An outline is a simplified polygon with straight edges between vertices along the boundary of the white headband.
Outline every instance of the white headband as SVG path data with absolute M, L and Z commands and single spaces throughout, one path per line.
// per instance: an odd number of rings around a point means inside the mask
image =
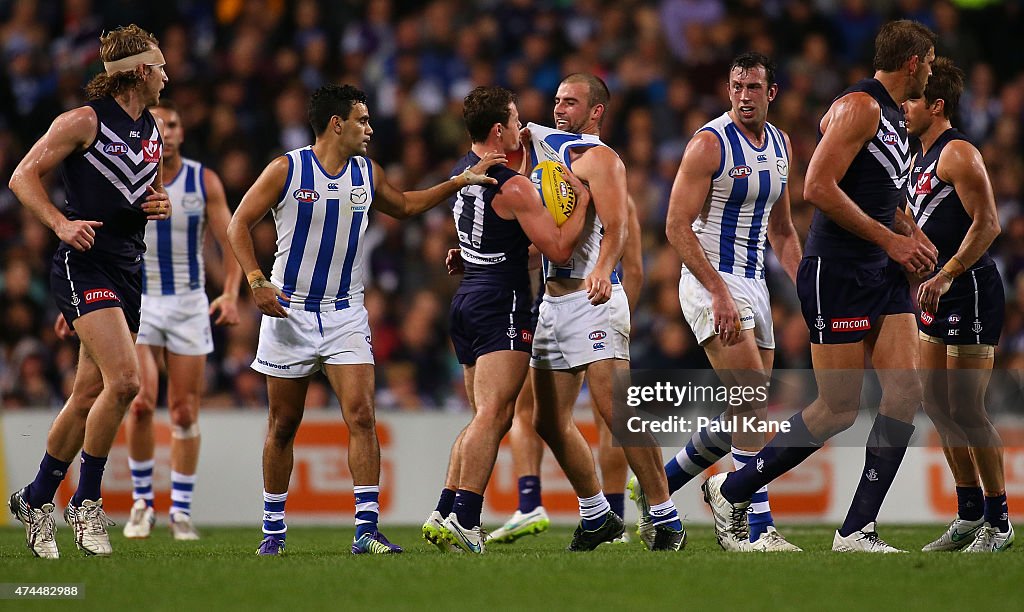
M 161 52 L 158 48 L 153 47 L 143 52 L 110 62 L 104 62 L 104 66 L 105 72 L 109 75 L 119 72 L 134 70 L 139 64 L 150 65 L 165 65 L 165 60 Z

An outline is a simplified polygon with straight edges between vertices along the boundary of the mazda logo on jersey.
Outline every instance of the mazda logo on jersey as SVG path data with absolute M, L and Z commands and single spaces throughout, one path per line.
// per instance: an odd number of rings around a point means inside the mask
M 350 201 L 354 204 L 364 204 L 367 199 L 367 193 L 365 189 L 360 187 L 356 187 L 351 190 L 350 195 Z
M 312 203 L 317 201 L 320 196 L 317 191 L 310 189 L 300 189 L 293 191 L 293 198 L 297 201 L 303 203 Z
M 752 170 L 749 166 L 745 165 L 740 165 L 732 168 L 728 173 L 729 177 L 736 179 L 739 178 L 746 178 L 752 174 Z
M 884 144 L 889 145 L 896 145 L 899 139 L 897 134 L 893 132 L 888 132 L 882 135 L 881 140 Z
M 106 154 L 111 155 L 119 156 L 124 154 L 128 152 L 129 150 L 128 146 L 122 142 L 111 142 L 104 146 L 103 150 Z
M 201 211 L 203 204 L 203 200 L 199 195 L 189 194 L 182 197 L 181 202 L 181 207 L 184 212 L 194 212 Z
M 779 159 L 777 162 L 777 169 L 780 175 L 784 177 L 788 176 L 788 165 L 785 160 Z
M 159 162 L 161 155 L 161 145 L 159 140 L 141 140 L 143 157 L 143 161 L 147 163 L 154 163 Z

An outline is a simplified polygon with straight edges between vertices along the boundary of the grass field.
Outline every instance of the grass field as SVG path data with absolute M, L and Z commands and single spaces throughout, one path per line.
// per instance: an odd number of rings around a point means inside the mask
M 649 553 L 640 544 L 606 545 L 593 553 L 571 554 L 564 551 L 572 531 L 561 527 L 507 546 L 493 545 L 483 557 L 440 553 L 419 538 L 419 528 L 386 528 L 389 539 L 406 547 L 406 555 L 386 557 L 354 556 L 349 553 L 352 529 L 296 527 L 289 530 L 287 557 L 261 559 L 253 555 L 260 538 L 258 528 L 208 528 L 200 542 L 176 543 L 160 525 L 148 541 L 124 540 L 113 527 L 113 558 L 84 558 L 73 546 L 70 530 L 59 521 L 58 543 L 64 558 L 49 562 L 33 558 L 24 545 L 24 530 L 0 527 L 0 583 L 85 583 L 85 601 L 42 601 L 0 602 L 0 609 L 158 610 L 291 608 L 294 612 L 325 609 L 341 610 L 446 608 L 635 610 L 671 608 L 685 610 L 722 609 L 819 610 L 823 609 L 980 610 L 1023 609 L 1024 555 L 1019 547 L 999 555 L 929 554 L 877 555 L 829 553 L 833 527 L 786 527 L 785 532 L 805 553 L 764 555 L 726 554 L 717 547 L 710 526 L 691 526 L 688 547 L 681 553 Z M 939 533 L 943 526 L 882 527 L 882 535 L 893 545 L 916 550 Z

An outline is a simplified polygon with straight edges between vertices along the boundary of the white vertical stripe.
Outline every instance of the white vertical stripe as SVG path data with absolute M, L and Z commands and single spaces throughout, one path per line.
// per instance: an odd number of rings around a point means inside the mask
M 516 292 L 513 290 L 512 308 L 509 315 L 510 329 L 514 329 L 514 314 L 516 307 L 516 298 L 517 300 Z M 514 340 L 515 340 L 514 336 L 510 338 L 510 350 L 514 350 Z
M 67 277 L 69 282 L 72 296 L 72 302 L 75 307 L 76 311 L 76 315 L 81 316 L 80 310 L 77 303 L 74 302 L 76 296 L 75 293 L 75 287 L 71 276 L 69 264 L 69 259 L 70 251 L 65 252 L 65 265 Z
M 815 279 L 816 303 L 817 314 L 820 318 L 821 314 L 820 285 L 820 279 L 821 257 L 819 256 L 815 259 L 817 259 L 816 275 Z M 819 343 L 823 342 L 823 329 L 819 329 Z
M 975 321 L 980 321 L 979 308 L 979 290 L 976 277 L 976 273 L 973 269 L 971 273 L 974 289 L 974 315 Z M 980 337 L 980 332 L 976 332 L 976 343 L 981 344 Z

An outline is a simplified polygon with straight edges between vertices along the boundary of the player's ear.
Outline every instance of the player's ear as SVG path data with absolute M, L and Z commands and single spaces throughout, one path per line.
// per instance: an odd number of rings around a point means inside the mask
M 908 65 L 907 69 L 910 76 L 916 75 L 918 68 L 921 62 L 921 58 L 917 55 L 913 55 L 908 61 Z
M 768 89 L 767 96 L 768 101 L 771 102 L 775 99 L 778 93 L 779 89 L 778 84 L 776 83 L 771 85 Z

